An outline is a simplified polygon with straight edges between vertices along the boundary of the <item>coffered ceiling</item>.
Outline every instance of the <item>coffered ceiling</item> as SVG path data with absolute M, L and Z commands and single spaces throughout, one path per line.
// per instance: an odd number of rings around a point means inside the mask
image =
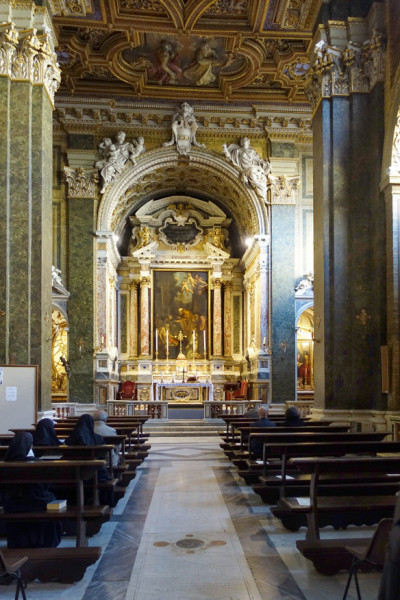
M 58 40 L 58 58 L 62 71 L 62 83 L 58 94 L 88 95 L 111 99 L 172 100 L 181 99 L 243 105 L 271 103 L 308 105 L 304 92 L 309 76 L 307 53 L 321 0 L 50 0 L 54 14 L 54 23 Z

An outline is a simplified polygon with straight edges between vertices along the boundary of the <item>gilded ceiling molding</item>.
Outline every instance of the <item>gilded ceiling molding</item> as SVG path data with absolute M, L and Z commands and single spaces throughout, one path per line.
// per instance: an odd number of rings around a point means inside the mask
M 85 102 L 85 106 L 80 105 L 79 99 L 69 99 L 68 103 L 58 101 L 54 116 L 54 129 L 60 128 L 67 133 L 98 133 L 100 129 L 114 136 L 120 128 L 126 130 L 128 135 L 133 136 L 142 135 L 147 140 L 164 140 L 168 137 L 171 118 L 165 107 L 161 108 L 150 105 L 132 109 L 126 106 L 106 103 L 102 104 L 98 101 Z M 273 141 L 287 141 L 312 143 L 311 112 L 302 111 L 298 117 L 295 110 L 289 114 L 284 112 L 278 115 L 266 114 L 264 109 L 253 113 L 235 115 L 234 111 L 227 114 L 223 112 L 216 105 L 196 110 L 196 121 L 199 127 L 197 134 L 201 133 L 202 141 L 209 139 L 225 139 L 227 135 L 238 138 L 247 135 L 252 139 L 263 138 L 267 135 Z
M 43 85 L 54 108 L 54 96 L 60 84 L 61 78 L 61 72 L 58 66 L 56 53 L 52 50 L 52 40 L 48 33 L 37 35 L 37 29 L 31 28 L 19 32 L 13 22 L 0 24 L 0 76 L 7 77 L 11 80 L 29 82 L 35 85 Z
M 135 204 L 144 200 L 176 193 L 176 189 L 180 189 L 186 194 L 203 197 L 206 193 L 211 200 L 214 198 L 227 207 L 236 220 L 241 233 L 257 234 L 268 232 L 268 211 L 264 203 L 260 201 L 255 192 L 247 187 L 238 179 L 236 168 L 229 164 L 221 154 L 192 149 L 190 159 L 182 160 L 172 148 L 160 148 L 144 153 L 136 166 L 127 166 L 113 184 L 108 187 L 99 206 L 97 230 L 114 231 L 118 234 L 126 219 L 134 210 Z
M 348 96 L 354 93 L 369 93 L 376 83 L 384 81 L 385 42 L 382 34 L 374 31 L 369 39 L 362 44 L 348 41 L 343 49 L 328 45 L 322 38 L 314 47 L 311 71 L 311 79 L 310 84 L 306 91 L 307 97 L 315 110 L 321 99 L 337 96 Z
M 99 180 L 98 174 L 96 170 L 86 170 L 82 168 L 74 169 L 68 167 L 64 167 L 64 174 L 67 185 L 67 194 L 68 198 L 84 198 L 93 199 L 97 197 L 97 184 Z

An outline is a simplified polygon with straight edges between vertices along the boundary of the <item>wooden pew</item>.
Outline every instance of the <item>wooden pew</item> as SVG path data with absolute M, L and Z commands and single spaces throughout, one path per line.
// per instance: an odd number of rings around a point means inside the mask
M 280 507 L 270 509 L 277 517 L 285 507 L 294 514 L 306 513 L 308 526 L 305 540 L 298 540 L 295 545 L 305 557 L 312 561 L 317 571 L 326 574 L 334 574 L 340 570 L 351 568 L 352 556 L 346 551 L 346 546 L 365 545 L 365 539 L 346 538 L 325 540 L 320 540 L 320 521 L 322 515 L 339 515 L 343 524 L 376 524 L 381 518 L 392 517 L 396 501 L 395 494 L 382 495 L 382 478 L 392 478 L 400 486 L 400 455 L 383 457 L 379 456 L 324 457 L 292 458 L 289 462 L 303 473 L 310 474 L 309 502 L 298 502 L 296 498 L 282 498 L 279 503 Z M 329 475 L 337 478 L 337 483 L 349 478 L 349 473 L 352 478 L 347 495 L 337 496 L 320 496 L 319 489 L 321 476 Z M 369 492 L 364 488 L 364 495 L 358 497 L 355 493 L 357 482 L 370 478 Z M 377 485 L 372 485 L 374 477 Z
M 22 568 L 23 578 L 31 579 L 43 577 L 43 569 L 46 564 L 45 580 L 54 579 L 65 582 L 77 581 L 81 579 L 87 567 L 97 561 L 102 550 L 98 547 L 88 548 L 86 528 L 87 523 L 93 520 L 104 522 L 110 518 L 110 507 L 93 504 L 88 506 L 84 506 L 84 481 L 89 480 L 97 481 L 97 469 L 105 463 L 101 460 L 85 461 L 46 460 L 31 462 L 0 462 L 0 486 L 5 489 L 10 486 L 38 483 L 75 485 L 78 504 L 74 507 L 68 507 L 63 511 L 49 511 L 18 513 L 0 513 L 0 521 L 44 521 L 51 520 L 74 521 L 76 528 L 76 548 L 9 549 L 5 550 L 7 557 L 28 556 L 29 560 Z
M 375 455 L 379 453 L 400 453 L 400 442 L 384 441 L 328 441 L 330 442 L 297 443 L 279 443 L 265 444 L 262 470 L 257 483 L 253 484 L 253 490 L 260 495 L 263 501 L 268 504 L 274 504 L 281 498 L 300 496 L 309 497 L 310 475 L 301 473 L 295 468 L 288 469 L 288 461 L 294 457 L 325 456 L 366 455 L 366 454 Z M 320 482 L 319 492 L 321 495 L 344 494 L 348 493 L 348 487 L 352 480 L 352 475 L 349 482 L 344 476 L 343 482 L 338 482 L 336 476 L 325 475 Z M 295 520 L 291 517 L 287 520 L 283 519 L 285 526 L 291 530 L 296 530 L 306 523 L 304 515 L 299 515 Z M 384 476 L 381 482 L 386 493 L 395 493 L 397 484 L 395 479 Z M 268 462 L 269 458 L 279 458 L 281 462 L 280 472 L 268 469 Z M 365 492 L 360 478 L 358 487 L 354 490 L 354 494 L 359 495 Z M 363 481 L 367 487 L 370 481 L 373 486 L 377 480 L 375 474 L 372 479 L 367 477 Z
M 300 428 L 288 428 L 284 431 L 280 428 L 266 429 L 260 433 L 251 433 L 249 437 L 248 448 L 247 452 L 243 452 L 237 461 L 233 456 L 232 461 L 239 469 L 239 473 L 245 480 L 247 484 L 257 486 L 258 477 L 262 474 L 263 464 L 257 461 L 249 449 L 253 437 L 258 438 L 263 444 L 278 443 L 282 444 L 316 442 L 340 442 L 381 441 L 388 435 L 387 432 L 346 432 L 339 428 L 329 426 L 325 428 L 316 428 L 304 430 L 300 430 Z M 280 460 L 275 458 L 276 468 L 280 471 Z M 259 493 L 255 486 L 254 490 Z

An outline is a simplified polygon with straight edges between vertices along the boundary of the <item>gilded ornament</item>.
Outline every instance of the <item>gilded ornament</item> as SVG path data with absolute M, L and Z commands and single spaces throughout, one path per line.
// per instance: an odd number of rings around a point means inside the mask
M 64 173 L 68 188 L 68 198 L 95 198 L 97 194 L 98 173 L 94 170 L 86 170 L 82 168 L 72 169 L 68 167 L 64 167 Z

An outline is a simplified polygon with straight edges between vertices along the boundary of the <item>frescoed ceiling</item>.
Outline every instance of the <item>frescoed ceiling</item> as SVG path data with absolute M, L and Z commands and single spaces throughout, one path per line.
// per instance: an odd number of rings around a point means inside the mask
M 182 98 L 216 102 L 251 103 L 293 103 L 308 104 L 303 90 L 308 83 L 309 71 L 307 53 L 321 0 L 50 0 L 54 15 L 54 23 L 58 40 L 58 58 L 62 71 L 61 94 L 86 95 L 122 99 L 159 99 L 174 100 Z

